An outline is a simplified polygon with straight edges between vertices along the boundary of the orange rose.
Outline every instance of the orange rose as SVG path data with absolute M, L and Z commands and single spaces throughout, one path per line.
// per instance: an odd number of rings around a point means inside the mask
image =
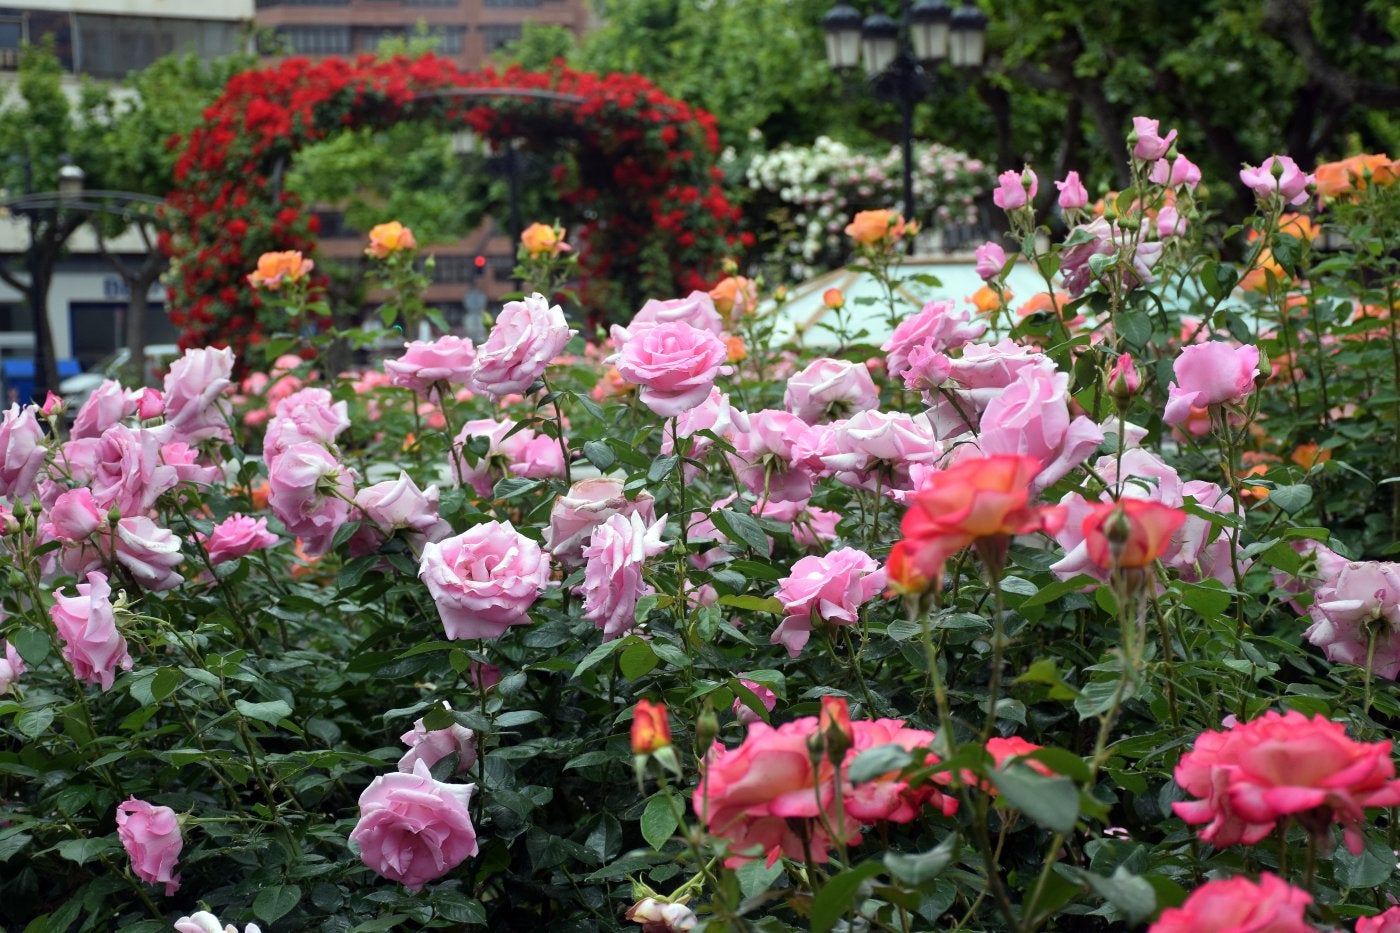
M 988 286 L 984 285 L 977 290 L 969 299 L 980 313 L 991 314 L 1001 307 L 1002 300 L 996 291 Z M 1012 298 L 1009 291 L 1005 293 L 1008 301 Z
M 521 234 L 521 246 L 529 257 L 538 258 L 547 255 L 553 256 L 571 250 L 571 246 L 564 241 L 562 228 L 537 222 L 530 225 Z
M 635 707 L 631 731 L 632 749 L 635 755 L 648 755 L 670 746 L 672 742 L 667 710 L 665 703 L 653 703 L 646 699 L 640 699 Z
M 1261 463 L 1252 466 L 1246 470 L 1237 472 L 1236 475 L 1241 482 L 1239 490 L 1241 499 L 1248 502 L 1260 502 L 1267 498 L 1268 494 L 1267 487 L 1249 484 L 1248 479 L 1252 476 L 1263 476 L 1267 474 L 1269 467 L 1265 464 Z
M 1272 276 L 1277 282 L 1283 282 L 1288 280 L 1287 274 L 1281 265 L 1273 258 L 1271 250 L 1266 247 L 1260 252 L 1258 264 L 1240 280 L 1239 286 L 1246 291 L 1265 291 L 1268 286 L 1268 277 Z
M 840 289 L 836 288 L 829 288 L 823 292 L 823 303 L 826 308 L 834 310 L 844 307 L 845 302 L 844 295 Z
M 1186 520 L 1185 511 L 1146 500 L 1125 497 L 1116 502 L 1097 503 L 1085 518 L 1082 525 L 1086 549 L 1091 560 L 1101 568 L 1141 568 L 1149 565 L 1164 553 L 1174 534 Z
M 740 362 L 747 358 L 747 353 L 746 346 L 742 338 L 735 336 L 725 337 L 725 342 L 727 350 L 727 358 L 729 362 Z
M 885 568 L 888 582 L 887 596 L 892 597 L 918 594 L 927 590 L 930 582 L 928 578 L 920 574 L 909 557 L 909 545 L 901 540 L 893 546 L 886 560 Z
M 1308 216 L 1296 213 L 1285 213 L 1279 217 L 1279 232 L 1302 240 L 1315 241 L 1321 234 L 1321 228 L 1316 224 Z
M 720 281 L 709 293 L 717 311 L 727 319 L 733 316 L 736 312 L 740 314 L 751 313 L 757 306 L 757 285 L 751 280 L 744 277 L 731 275 Z
M 890 209 L 859 211 L 845 229 L 844 233 L 858 244 L 864 246 L 887 246 L 916 231 L 916 226 L 907 223 L 901 215 Z
M 981 541 L 990 545 L 982 556 L 995 558 L 995 550 L 1003 550 L 1011 535 L 1057 529 L 1063 522 L 1064 510 L 1060 507 L 1036 507 L 1029 504 L 1031 482 L 1042 468 L 1037 458 L 1015 455 L 969 458 L 931 476 L 925 486 L 912 497 L 901 526 L 906 553 L 900 556 L 912 562 L 912 572 L 927 578 L 938 578 L 947 559 L 964 547 Z
M 1332 454 L 1332 449 L 1322 449 L 1318 443 L 1314 442 L 1300 444 L 1290 455 L 1290 460 L 1304 469 L 1310 469 L 1318 463 L 1330 461 Z
M 1315 184 L 1318 195 L 1329 198 L 1336 198 L 1366 189 L 1368 181 L 1378 186 L 1386 186 L 1395 182 L 1400 175 L 1400 164 L 1384 154 L 1362 154 L 1338 161 L 1319 165 L 1315 171 Z
M 300 251 L 265 252 L 259 257 L 256 270 L 247 276 L 247 280 L 253 287 L 278 290 L 284 282 L 296 283 L 309 274 L 314 267 L 313 261 L 304 258 Z
M 369 233 L 370 244 L 364 251 L 366 255 L 379 259 L 384 259 L 394 253 L 413 250 L 418 247 L 411 229 L 396 220 L 374 226 Z

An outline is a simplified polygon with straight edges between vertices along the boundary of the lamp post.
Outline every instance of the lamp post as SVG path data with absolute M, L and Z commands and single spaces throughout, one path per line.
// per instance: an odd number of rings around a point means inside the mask
M 903 198 L 905 218 L 915 219 L 913 188 L 913 116 L 915 104 L 929 94 L 935 86 L 933 72 L 946 62 L 959 69 L 974 70 L 983 66 L 988 18 L 969 0 L 955 9 L 944 0 L 900 0 L 900 21 L 880 12 L 864 17 L 847 3 L 838 3 L 822 18 L 828 62 L 834 70 L 845 74 L 862 65 L 879 98 L 900 106 Z

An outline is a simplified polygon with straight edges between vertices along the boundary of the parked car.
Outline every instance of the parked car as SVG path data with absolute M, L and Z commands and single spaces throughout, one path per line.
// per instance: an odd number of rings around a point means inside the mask
M 129 366 L 131 356 L 128 348 L 123 347 L 101 360 L 86 371 L 62 380 L 59 387 L 59 392 L 69 411 L 75 412 L 106 379 L 130 379 Z M 142 381 L 143 385 L 158 383 L 169 363 L 181 354 L 176 344 L 153 344 L 146 346 Z

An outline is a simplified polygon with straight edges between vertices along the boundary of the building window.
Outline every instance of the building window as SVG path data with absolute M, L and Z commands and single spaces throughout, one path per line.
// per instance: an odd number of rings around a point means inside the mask
M 487 8 L 534 8 L 541 6 L 541 0 L 485 0 L 484 5 Z
M 373 52 L 378 51 L 381 44 L 387 41 L 397 40 L 402 41 L 405 37 L 405 31 L 400 27 L 373 27 L 369 28 L 356 30 L 356 43 L 358 51 Z
M 494 53 L 512 42 L 517 41 L 522 37 L 522 24 L 492 24 L 480 26 L 483 37 L 487 54 Z
M 450 7 L 457 6 L 461 0 L 403 0 L 405 6 L 433 7 Z M 491 5 L 488 1 L 488 6 Z
M 256 0 L 255 7 L 259 9 L 281 6 L 348 6 L 351 0 Z
M 428 30 L 428 37 L 437 40 L 436 51 L 446 55 L 459 55 L 463 52 L 466 27 L 462 26 L 436 26 Z
M 278 35 L 286 40 L 294 53 L 309 55 L 323 55 L 346 54 L 351 51 L 350 31 L 348 26 L 314 25 L 310 26 L 288 26 L 278 28 Z

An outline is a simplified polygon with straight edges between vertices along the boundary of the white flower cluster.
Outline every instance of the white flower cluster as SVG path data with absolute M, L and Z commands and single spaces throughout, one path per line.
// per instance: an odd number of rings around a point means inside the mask
M 786 146 L 755 156 L 746 172 L 750 187 L 775 194 L 785 207 L 776 217 L 781 228 L 780 244 L 767 261 L 785 266 L 789 274 L 799 278 L 809 276 L 817 266 L 839 264 L 849 250 L 842 230 L 858 210 L 898 206 L 902 195 L 899 146 L 883 151 L 857 149 L 823 136 L 807 147 Z M 977 200 L 992 185 L 992 174 L 984 162 L 937 143 L 916 141 L 914 149 L 913 191 L 916 205 L 915 218 L 925 230 L 978 221 Z

